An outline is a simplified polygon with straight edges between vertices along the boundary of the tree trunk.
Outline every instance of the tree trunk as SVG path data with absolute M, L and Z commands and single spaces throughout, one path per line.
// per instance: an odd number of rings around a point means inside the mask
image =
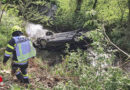
M 128 37 L 130 41 L 129 34 L 130 36 L 130 0 L 128 0 L 128 7 L 129 11 L 128 16 L 128 27 L 126 32 L 127 36 L 127 39 Z
M 96 9 L 96 7 L 98 0 L 95 0 L 95 1 L 93 5 L 93 9 Z
M 2 7 L 1 9 L 2 4 L 0 0 L 0 22 L 1 24 L 2 12 Z
M 125 33 L 126 35 L 126 41 L 125 39 L 126 43 L 128 52 L 130 53 L 130 0 L 128 0 L 128 11 L 129 9 L 128 18 L 128 23 L 127 28 Z
M 1 0 L 0 2 L 0 11 L 1 9 Z
M 3 8 L 2 10 L 1 8 L 0 18 L 0 22 L 1 24 L 1 20 L 5 9 L 7 5 L 7 2 L 6 4 Z M 2 5 L 2 4 L 1 3 L 1 5 Z
M 77 6 L 75 12 L 77 12 L 81 10 L 82 1 L 84 0 L 77 0 Z
M 130 0 L 128 0 L 128 6 L 129 12 L 128 17 L 128 21 L 130 24 Z M 128 24 L 128 26 L 129 26 L 129 25 Z

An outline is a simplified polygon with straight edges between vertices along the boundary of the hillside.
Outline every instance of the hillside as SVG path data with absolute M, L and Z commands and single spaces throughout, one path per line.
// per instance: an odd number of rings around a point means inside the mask
M 130 0 L 12 0 L 0 0 L 0 76 L 2 76 L 4 85 L 2 88 L 0 85 L 0 90 L 53 90 L 130 90 L 130 37 L 129 39 L 130 31 Z M 30 84 L 27 85 L 19 82 L 15 76 L 11 76 L 11 64 L 12 58 L 9 59 L 6 66 L 3 65 L 3 60 L 5 49 L 8 43 L 12 36 L 12 33 L 16 27 L 20 27 L 22 31 L 33 43 L 37 41 L 39 37 L 45 37 L 45 33 L 49 31 L 55 34 L 59 33 L 63 33 L 78 30 L 83 30 L 82 35 L 75 40 L 80 41 L 85 41 L 84 48 L 81 48 L 82 44 L 75 45 L 75 42 L 72 47 L 71 42 L 64 44 L 65 48 L 60 49 L 56 50 L 56 48 L 63 46 L 51 47 L 52 49 L 36 48 L 37 54 L 35 58 L 29 61 L 29 65 L 27 70 L 30 80 Z M 84 36 L 92 40 L 91 44 L 86 40 L 84 40 Z

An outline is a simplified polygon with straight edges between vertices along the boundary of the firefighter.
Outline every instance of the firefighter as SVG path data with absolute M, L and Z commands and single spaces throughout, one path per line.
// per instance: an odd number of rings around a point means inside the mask
M 29 82 L 29 78 L 27 74 L 28 60 L 36 56 L 36 51 L 32 44 L 32 42 L 25 36 L 23 34 L 20 30 L 17 30 L 13 32 L 12 35 L 12 39 L 8 42 L 7 49 L 6 47 L 4 58 L 3 63 L 6 67 L 6 63 L 12 54 L 12 66 L 11 64 L 12 70 L 11 72 L 14 76 L 15 74 L 17 78 L 20 82 L 28 84 Z

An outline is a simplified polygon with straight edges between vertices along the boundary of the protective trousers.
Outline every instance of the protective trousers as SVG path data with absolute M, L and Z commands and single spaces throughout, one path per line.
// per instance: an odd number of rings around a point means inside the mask
M 27 72 L 28 62 L 26 63 L 19 64 L 15 63 L 12 63 L 12 74 L 15 74 L 17 78 L 20 82 L 27 83 L 29 83 L 29 79 L 27 75 Z

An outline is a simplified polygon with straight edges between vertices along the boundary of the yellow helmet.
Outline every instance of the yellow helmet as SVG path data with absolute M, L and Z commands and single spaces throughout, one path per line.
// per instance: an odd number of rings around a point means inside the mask
M 22 28 L 16 25 L 17 26 L 13 26 L 11 30 L 12 32 L 17 31 L 22 31 Z
M 13 26 L 11 29 L 12 36 L 17 36 L 15 35 L 24 34 L 22 32 L 22 28 L 16 25 L 17 26 Z

